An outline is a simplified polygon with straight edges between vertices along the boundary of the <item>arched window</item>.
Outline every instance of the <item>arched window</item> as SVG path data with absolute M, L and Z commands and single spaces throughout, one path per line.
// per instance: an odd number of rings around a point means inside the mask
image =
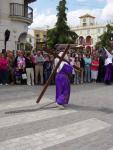
M 86 39 L 86 45 L 92 45 L 92 40 L 91 36 L 87 36 Z
M 79 45 L 83 45 L 84 43 L 84 38 L 85 37 L 81 36 L 79 38 Z

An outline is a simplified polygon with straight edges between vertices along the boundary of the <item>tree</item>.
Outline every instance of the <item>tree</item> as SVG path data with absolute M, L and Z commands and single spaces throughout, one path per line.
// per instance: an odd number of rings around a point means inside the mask
M 48 46 L 52 48 L 57 44 L 73 43 L 74 43 L 77 37 L 78 37 L 76 33 L 70 30 L 69 26 L 67 24 L 67 16 L 66 11 L 68 10 L 66 6 L 66 0 L 60 0 L 59 5 L 57 7 L 57 12 L 58 10 L 57 17 L 57 21 L 55 27 L 52 29 L 48 30 L 47 35 L 47 42 Z
M 107 31 L 102 34 L 99 38 L 100 38 L 100 41 L 96 43 L 96 48 L 100 48 L 105 47 L 108 49 L 111 49 L 112 47 L 111 41 L 113 37 L 113 32 L 112 34 L 113 28 L 113 27 L 108 24 L 106 27 L 107 27 Z

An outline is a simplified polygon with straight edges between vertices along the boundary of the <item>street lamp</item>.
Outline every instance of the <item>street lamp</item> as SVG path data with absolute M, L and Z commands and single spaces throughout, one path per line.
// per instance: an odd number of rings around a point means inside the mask
M 113 31 L 111 31 L 110 41 L 111 45 L 112 49 L 113 47 Z
M 7 30 L 5 30 L 4 37 L 5 35 L 4 48 L 4 52 L 6 55 L 6 46 L 8 41 L 10 37 L 10 32 L 7 28 Z
M 111 31 L 111 41 L 113 41 L 113 31 Z
M 36 46 L 37 51 L 40 47 L 40 37 L 37 37 L 36 42 L 37 40 L 36 45 Z

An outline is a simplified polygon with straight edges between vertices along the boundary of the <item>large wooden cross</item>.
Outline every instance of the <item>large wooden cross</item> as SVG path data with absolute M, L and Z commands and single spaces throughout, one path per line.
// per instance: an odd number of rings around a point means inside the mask
M 70 62 L 64 59 L 64 58 L 70 47 L 70 45 L 68 45 L 65 49 L 62 56 L 61 57 L 55 53 L 50 50 L 44 50 L 48 53 L 51 54 L 55 57 L 59 58 L 59 61 L 54 69 L 49 77 L 49 79 L 47 80 L 45 85 L 38 98 L 36 102 L 37 103 L 39 103 L 44 94 L 52 79 L 60 65 L 62 61 L 64 61 L 68 63 Z M 79 68 L 76 66 L 74 66 L 75 69 L 80 72 L 80 68 Z

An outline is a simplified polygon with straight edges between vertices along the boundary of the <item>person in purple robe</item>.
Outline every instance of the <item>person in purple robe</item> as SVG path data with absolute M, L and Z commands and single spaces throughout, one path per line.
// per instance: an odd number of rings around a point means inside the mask
M 112 56 L 105 48 L 106 53 L 105 66 L 105 75 L 104 80 L 105 84 L 110 85 L 112 80 Z
M 56 103 L 59 107 L 64 108 L 64 105 L 67 104 L 68 104 L 70 96 L 70 82 L 69 75 L 73 74 L 72 73 L 73 67 L 69 64 L 63 61 L 60 65 L 60 67 L 58 68 L 55 80 L 56 86 Z M 58 55 L 60 56 L 64 53 L 62 52 Z M 67 55 L 66 54 L 65 59 L 68 59 Z M 55 59 L 56 63 L 58 63 L 58 59 L 59 60 L 58 58 L 56 61 Z

